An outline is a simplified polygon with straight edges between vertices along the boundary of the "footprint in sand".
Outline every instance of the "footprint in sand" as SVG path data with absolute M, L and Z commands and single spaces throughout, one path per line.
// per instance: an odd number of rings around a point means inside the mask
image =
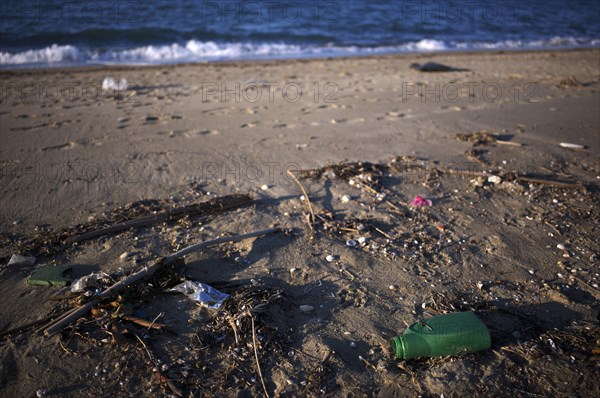
M 338 107 L 338 105 L 334 103 L 330 104 L 327 104 L 321 105 L 316 108 L 320 109 L 337 109 Z

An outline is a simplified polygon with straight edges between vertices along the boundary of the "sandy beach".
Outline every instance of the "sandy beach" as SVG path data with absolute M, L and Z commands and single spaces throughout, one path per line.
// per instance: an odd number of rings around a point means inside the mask
M 114 66 L 0 71 L 0 198 L 1 396 L 33 396 L 41 389 L 49 396 L 256 396 L 267 393 L 271 396 L 593 396 L 600 393 L 598 374 L 600 349 L 598 267 L 600 152 L 600 49 L 554 51 L 481 52 L 147 66 Z M 36 265 L 72 265 L 72 279 L 103 271 L 115 281 L 184 246 L 221 236 L 245 233 L 277 225 L 282 231 L 259 238 L 217 246 L 186 257 L 186 278 L 218 286 L 236 298 L 248 286 L 259 287 L 254 300 L 266 300 L 255 325 L 217 329 L 218 312 L 199 307 L 187 297 L 153 290 L 151 294 L 124 293 L 122 303 L 134 307 L 140 318 L 168 325 L 174 332 L 151 329 L 123 321 L 118 312 L 105 306 L 50 337 L 35 332 L 43 323 L 13 331 L 23 325 L 56 316 L 87 299 L 69 296 L 69 288 L 31 286 L 25 281 Z M 397 361 L 389 351 L 389 340 L 415 321 L 443 312 L 476 309 L 492 333 L 492 348 L 475 354 L 431 360 Z M 73 244 L 65 238 L 137 216 L 235 194 L 252 196 L 251 206 L 135 228 Z M 450 65 L 458 71 L 430 73 L 409 66 L 428 62 Z M 128 88 L 118 91 L 101 89 L 104 78 L 127 79 Z M 36 264 L 7 265 L 12 254 L 36 256 Z M 418 195 L 431 200 L 431 205 L 417 208 L 409 204 Z M 292 171 L 307 194 L 307 199 L 287 171 Z M 262 372 L 257 374 L 255 353 Z

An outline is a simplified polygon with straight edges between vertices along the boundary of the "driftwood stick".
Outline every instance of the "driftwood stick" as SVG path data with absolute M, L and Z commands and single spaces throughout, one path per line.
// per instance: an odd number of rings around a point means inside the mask
M 298 179 L 291 170 L 288 170 L 288 173 L 300 188 L 304 195 L 308 204 L 310 215 L 311 216 L 309 226 L 312 232 L 314 222 L 315 220 L 315 216 L 310 199 L 306 191 Z
M 72 243 L 79 242 L 95 238 L 103 235 L 116 233 L 131 228 L 135 228 L 155 224 L 159 222 L 180 218 L 186 215 L 195 215 L 205 213 L 213 213 L 252 204 L 252 199 L 247 195 L 231 195 L 214 199 L 210 201 L 166 210 L 150 215 L 114 224 L 110 226 L 72 237 L 67 239 L 67 243 Z
M 564 188 L 581 188 L 581 185 L 574 183 L 555 180 L 552 180 L 520 176 L 515 179 L 521 182 L 533 183 L 538 184 L 545 185 L 549 185 Z
M 270 228 L 264 230 L 252 232 L 251 233 L 218 238 L 190 246 L 168 256 L 160 258 L 154 262 L 151 266 L 146 267 L 115 284 L 102 292 L 98 297 L 75 310 L 67 312 L 68 315 L 60 317 L 58 321 L 46 328 L 45 333 L 48 336 L 58 332 L 87 313 L 102 299 L 109 297 L 136 282 L 140 280 L 151 276 L 160 268 L 164 265 L 168 264 L 183 256 L 210 246 L 227 242 L 234 242 L 275 232 L 279 228 Z

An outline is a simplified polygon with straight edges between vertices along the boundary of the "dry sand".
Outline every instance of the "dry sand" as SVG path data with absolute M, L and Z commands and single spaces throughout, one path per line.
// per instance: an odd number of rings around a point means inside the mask
M 256 316 L 257 350 L 266 389 L 271 396 L 457 396 L 472 395 L 593 396 L 599 394 L 598 263 L 600 151 L 600 50 L 552 51 L 548 52 L 466 53 L 138 67 L 107 67 L 2 71 L 0 119 L 1 333 L 73 307 L 73 300 L 48 300 L 65 293 L 54 287 L 32 287 L 25 282 L 33 266 L 5 266 L 12 253 L 35 255 L 39 264 L 72 264 L 74 278 L 99 270 L 120 278 L 183 246 L 225 234 L 244 233 L 278 224 L 285 232 L 209 249 L 186 258 L 188 278 L 219 286 L 236 297 L 235 305 L 245 300 L 243 286 L 257 284 L 254 299 L 268 302 Z M 247 316 L 240 321 L 238 344 L 232 328 L 218 323 L 227 311 L 208 312 L 184 297 L 145 291 L 138 286 L 125 295 L 125 302 L 147 320 L 159 319 L 178 333 L 149 330 L 110 316 L 114 309 L 90 315 L 58 336 L 47 338 L 28 329 L 2 336 L 0 386 L 2 396 L 33 396 L 41 388 L 50 396 L 161 396 L 180 392 L 185 396 L 255 396 L 263 394 Z M 388 353 L 389 339 L 416 320 L 454 309 L 476 309 L 492 331 L 492 349 L 463 357 L 397 362 Z M 257 202 L 253 206 L 208 217 L 191 217 L 70 245 L 60 239 L 141 213 L 233 194 L 251 194 Z M 333 164 L 345 164 L 301 179 L 317 216 L 313 233 L 307 226 L 308 207 L 297 184 L 287 176 L 288 169 L 314 169 Z M 436 61 L 469 71 L 425 74 L 408 68 L 412 62 Z M 457 140 L 456 135 L 484 131 L 512 144 Z M 105 76 L 128 79 L 129 89 L 119 93 L 101 91 Z M 416 194 L 432 199 L 433 206 L 414 210 L 409 204 Z M 121 344 L 111 344 L 115 324 L 129 328 Z M 365 244 L 349 248 L 345 240 L 365 237 Z M 560 147 L 561 141 L 583 146 L 577 150 Z M 298 306 L 311 305 L 313 310 L 304 314 Z

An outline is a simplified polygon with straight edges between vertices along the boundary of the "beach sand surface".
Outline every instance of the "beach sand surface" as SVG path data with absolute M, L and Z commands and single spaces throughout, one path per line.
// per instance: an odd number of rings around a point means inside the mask
M 114 66 L 0 71 L 2 85 L 0 115 L 0 258 L 1 333 L 70 309 L 77 301 L 59 288 L 31 286 L 25 282 L 34 265 L 6 265 L 12 254 L 34 255 L 38 264 L 71 264 L 73 279 L 98 270 L 117 278 L 142 268 L 158 258 L 195 242 L 279 225 L 285 232 L 216 247 L 186 257 L 187 278 L 221 286 L 235 297 L 244 285 L 262 286 L 266 309 L 256 315 L 258 343 L 253 341 L 247 315 L 237 326 L 243 345 L 233 340 L 236 327 L 208 330 L 219 314 L 199 307 L 185 296 L 159 293 L 123 295 L 139 317 L 167 324 L 177 333 L 152 330 L 110 316 L 119 312 L 106 307 L 58 335 L 46 337 L 29 328 L 2 336 L 0 384 L 3 396 L 32 396 L 42 389 L 50 396 L 158 396 L 179 392 L 186 396 L 257 396 L 267 391 L 272 396 L 452 396 L 479 395 L 590 396 L 599 393 L 598 264 L 600 154 L 600 50 L 457 53 L 125 67 Z M 446 311 L 475 309 L 492 331 L 492 349 L 475 354 L 434 360 L 396 361 L 389 352 L 389 340 L 415 321 Z M 137 228 L 75 244 L 66 244 L 63 237 L 138 215 L 233 194 L 251 194 L 254 205 L 231 211 Z M 427 74 L 410 68 L 410 64 L 433 61 L 469 70 Z M 128 88 L 119 92 L 101 90 L 107 76 L 127 79 Z M 310 199 L 315 221 L 311 229 L 308 203 L 287 170 L 294 171 Z M 431 200 L 431 206 L 416 208 L 409 203 L 418 195 Z M 264 389 L 254 362 L 256 343 Z M 118 345 L 114 334 L 125 337 Z

